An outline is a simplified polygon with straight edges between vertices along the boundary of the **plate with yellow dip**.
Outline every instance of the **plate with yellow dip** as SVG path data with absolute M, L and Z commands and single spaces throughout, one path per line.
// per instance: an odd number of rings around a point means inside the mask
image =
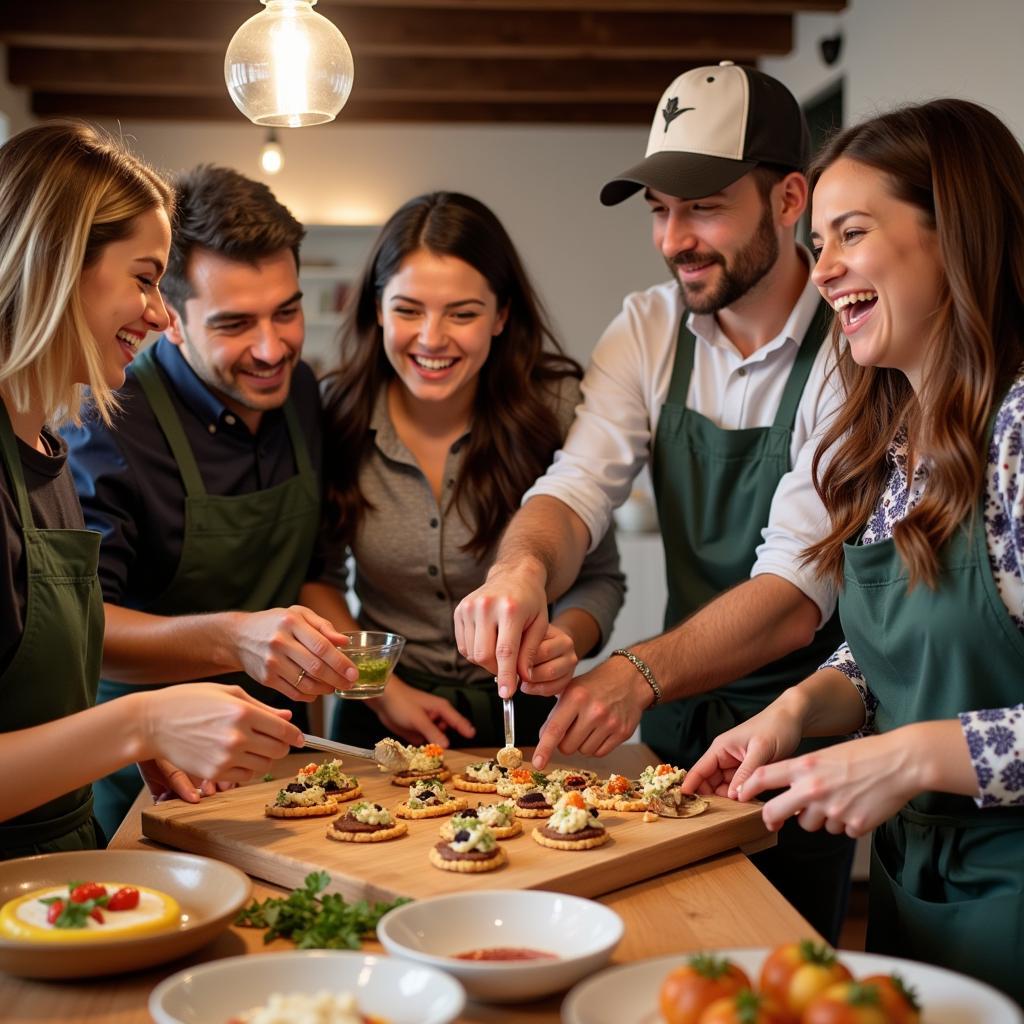
M 205 857 L 177 852 L 108 850 L 48 854 L 0 862 L 0 970 L 25 977 L 64 978 L 98 976 L 143 968 L 181 956 L 203 946 L 227 927 L 252 893 L 249 878 L 237 869 Z

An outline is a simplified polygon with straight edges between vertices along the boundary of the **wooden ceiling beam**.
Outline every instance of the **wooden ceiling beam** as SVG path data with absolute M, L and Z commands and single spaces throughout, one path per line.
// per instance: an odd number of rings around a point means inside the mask
M 333 125 L 376 123 L 476 123 L 614 125 L 647 125 L 651 119 L 651 101 L 640 103 L 537 103 L 520 101 L 508 103 L 478 101 L 397 103 L 360 100 L 352 98 Z M 114 118 L 123 120 L 232 121 L 247 127 L 248 123 L 227 97 L 154 97 L 83 94 L 33 93 L 32 112 L 39 117 L 74 116 L 89 118 Z M 284 130 L 281 140 L 287 151 L 288 131 Z
M 695 64 L 680 61 L 520 60 L 475 60 L 463 57 L 458 59 L 415 58 L 411 59 L 363 58 L 357 66 L 354 96 L 362 100 L 536 102 L 651 102 L 676 75 Z M 155 52 L 133 64 L 129 53 L 46 50 L 11 48 L 8 53 L 8 74 L 12 84 L 46 92 L 86 92 L 124 96 L 136 94 L 159 96 L 224 96 L 223 64 L 217 55 Z
M 338 11 L 334 19 L 348 39 L 356 58 L 429 56 L 446 57 L 472 56 L 490 59 L 578 58 L 712 60 L 727 52 L 740 59 L 787 54 L 792 48 L 792 18 L 782 14 L 749 14 L 740 17 L 694 13 L 633 12 L 553 11 L 538 19 L 536 11 L 434 10 L 412 6 L 378 9 L 358 0 Z M 222 54 L 239 21 L 238 5 L 230 0 L 209 0 L 182 18 L 181 0 L 158 0 L 141 6 L 128 6 L 117 0 L 51 0 L 46 4 L 21 4 L 0 17 L 0 40 L 13 48 L 125 51 L 136 61 L 153 51 Z

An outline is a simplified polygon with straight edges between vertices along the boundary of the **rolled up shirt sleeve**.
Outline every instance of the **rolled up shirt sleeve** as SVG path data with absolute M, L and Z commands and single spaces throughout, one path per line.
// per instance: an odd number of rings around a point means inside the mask
M 958 716 L 978 782 L 979 794 L 974 800 L 979 807 L 1002 806 L 1024 806 L 1024 702 L 1008 708 L 979 710 L 962 713 Z
M 674 356 L 674 343 L 679 311 L 658 288 L 650 292 L 631 295 L 596 345 L 582 384 L 583 401 L 561 449 L 555 454 L 552 466 L 524 495 L 523 502 L 541 494 L 559 499 L 577 514 L 589 530 L 591 552 L 608 532 L 612 511 L 628 498 L 634 480 L 649 460 L 656 413 L 651 404 L 661 405 L 656 393 L 666 374 L 665 363 Z
M 871 691 L 847 643 L 843 642 L 834 654 L 821 665 L 819 669 L 835 669 L 847 677 L 857 690 L 864 704 L 865 712 L 865 719 L 861 728 L 854 733 L 851 738 L 866 736 L 875 733 L 875 715 L 879 702 Z
M 836 375 L 832 370 L 831 346 L 826 342 L 821 346 L 798 409 L 796 431 L 806 438 L 801 446 L 791 469 L 780 481 L 773 496 L 767 526 L 762 532 L 763 541 L 756 550 L 751 576 L 769 573 L 785 579 L 796 587 L 818 606 L 820 613 L 819 627 L 829 621 L 836 609 L 837 593 L 835 585 L 819 576 L 813 564 L 804 564 L 804 551 L 827 535 L 829 526 L 828 515 L 814 485 L 812 471 L 813 459 L 825 430 L 842 401 Z

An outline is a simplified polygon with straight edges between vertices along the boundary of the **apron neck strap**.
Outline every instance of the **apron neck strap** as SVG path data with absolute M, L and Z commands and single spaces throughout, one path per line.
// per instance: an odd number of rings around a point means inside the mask
M 792 367 L 772 427 L 782 427 L 790 431 L 794 428 L 799 403 L 819 349 L 828 333 L 832 312 L 828 304 L 822 300 L 801 342 L 797 356 Z M 685 406 L 695 360 L 696 338 L 686 325 L 687 312 L 684 308 L 679 324 L 677 334 L 677 350 L 666 401 Z
M 187 497 L 203 497 L 206 492 L 191 446 L 188 441 L 179 417 L 174 409 L 166 383 L 154 357 L 154 349 L 152 345 L 133 362 L 133 371 L 143 390 L 170 448 L 181 475 Z
M 4 464 L 14 491 L 22 529 L 33 528 L 34 524 L 17 441 L 5 402 L 0 399 L 0 447 Z
M 187 497 L 205 497 L 206 490 L 191 446 L 187 438 L 179 416 L 173 405 L 166 381 L 155 359 L 153 345 L 133 361 L 133 370 L 149 402 L 160 427 L 166 438 L 181 475 Z M 282 407 L 299 475 L 313 474 L 313 467 L 292 400 L 290 396 Z
M 828 333 L 833 311 L 826 302 L 821 301 L 809 326 L 801 342 L 797 356 L 792 367 L 773 423 L 773 427 L 782 427 L 792 432 L 795 425 L 797 410 L 814 362 L 820 348 Z

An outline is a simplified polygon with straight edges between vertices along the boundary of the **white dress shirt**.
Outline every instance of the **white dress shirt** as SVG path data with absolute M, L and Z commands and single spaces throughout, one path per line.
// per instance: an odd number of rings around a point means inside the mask
M 610 324 L 596 346 L 582 385 L 584 398 L 564 445 L 548 470 L 523 497 L 523 502 L 541 494 L 560 499 L 579 515 L 589 530 L 592 548 L 608 529 L 612 511 L 628 498 L 633 481 L 650 458 L 660 412 L 667 396 L 677 348 L 677 329 L 684 309 L 678 282 L 669 281 L 626 297 L 622 310 Z M 685 404 L 726 430 L 771 426 L 802 339 L 817 310 L 820 296 L 810 277 L 780 334 L 745 358 L 719 328 L 715 315 L 690 315 L 686 324 L 697 339 L 693 371 Z M 831 346 L 826 340 L 817 355 L 797 411 L 791 446 L 791 470 L 779 483 L 751 574 L 772 573 L 788 580 L 818 605 L 824 623 L 835 609 L 836 589 L 801 563 L 803 549 L 826 534 L 827 516 L 811 480 L 811 462 L 824 426 L 841 401 L 836 378 L 826 370 L 833 365 Z

